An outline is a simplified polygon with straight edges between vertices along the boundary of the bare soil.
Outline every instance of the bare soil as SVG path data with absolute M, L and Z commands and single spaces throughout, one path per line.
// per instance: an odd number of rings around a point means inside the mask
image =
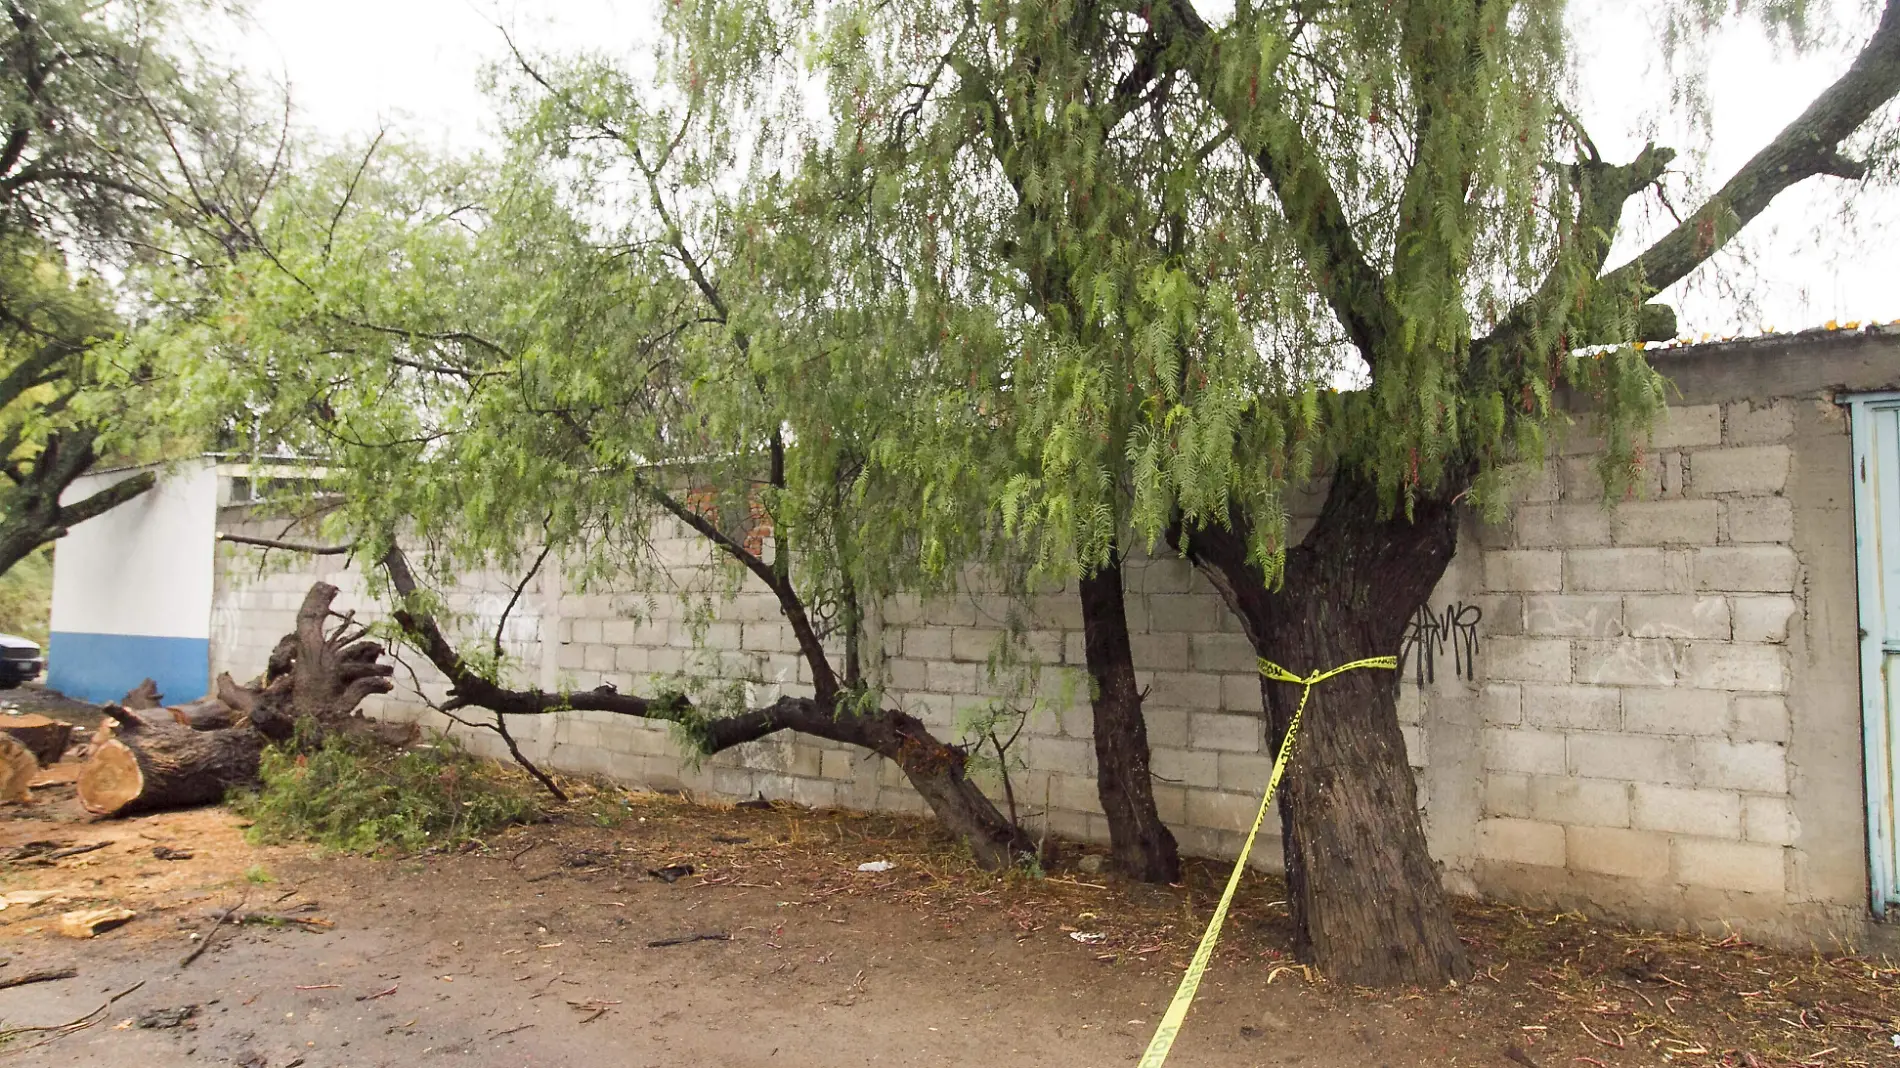
M 1077 869 L 1078 849 L 1045 878 L 976 871 L 926 821 L 781 807 L 758 810 L 600 788 L 547 823 L 521 827 L 464 851 L 380 860 L 246 844 L 237 818 L 219 807 L 96 823 L 76 811 L 65 765 L 49 769 L 35 805 L 0 811 L 0 859 L 32 840 L 112 844 L 50 863 L 0 860 L 0 890 L 60 889 L 59 899 L 0 910 L 0 981 L 32 970 L 75 967 L 78 977 L 0 990 L 0 1062 L 28 1066 L 356 1066 L 409 1064 L 700 1066 L 1132 1066 L 1175 988 L 1226 869 L 1194 863 L 1184 887 L 1148 888 Z M 1457 989 L 1371 993 L 1325 984 L 1289 959 L 1276 881 L 1251 877 L 1170 1063 L 1179 1066 L 1646 1065 L 1770 1066 L 1891 1064 L 1900 1061 L 1900 969 L 1885 959 L 1775 953 L 1740 941 L 1663 935 L 1483 903 L 1461 903 L 1460 926 L 1482 975 Z M 60 912 L 106 905 L 135 909 L 133 921 L 85 942 L 55 934 Z M 234 905 L 316 923 L 212 927 L 217 915 Z M 209 930 L 213 946 L 186 967 L 179 962 Z M 678 864 L 694 872 L 669 883 L 648 873 Z M 157 846 L 191 851 L 187 860 L 158 860 Z M 893 862 L 888 872 L 859 872 L 872 859 Z

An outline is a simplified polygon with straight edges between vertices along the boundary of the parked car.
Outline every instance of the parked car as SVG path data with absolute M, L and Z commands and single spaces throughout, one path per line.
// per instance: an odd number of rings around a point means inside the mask
M 44 667 L 40 646 L 35 642 L 13 635 L 0 633 L 0 689 L 11 689 L 39 677 Z

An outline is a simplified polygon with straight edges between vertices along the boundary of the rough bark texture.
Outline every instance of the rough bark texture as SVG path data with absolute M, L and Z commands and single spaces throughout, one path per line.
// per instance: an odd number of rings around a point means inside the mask
M 73 729 L 72 724 L 35 714 L 0 717 L 0 733 L 11 737 L 31 752 L 41 766 L 48 766 L 58 761 L 69 745 Z
M 189 806 L 219 801 L 231 787 L 255 783 L 265 738 L 251 728 L 199 731 L 171 721 L 152 722 L 127 715 L 120 719 L 116 737 L 97 746 L 77 779 L 78 796 L 88 811 L 104 815 L 119 815 Z M 122 712 L 115 706 L 107 706 L 108 715 Z
M 0 734 L 0 803 L 23 803 L 30 800 L 29 783 L 39 770 L 39 763 L 30 750 L 11 736 Z
M 228 728 L 242 724 L 244 718 L 238 711 L 215 696 L 206 696 L 195 701 L 176 706 L 169 706 L 163 709 L 176 723 L 197 730 L 212 730 Z
M 1092 680 L 1091 699 L 1099 797 L 1109 826 L 1113 863 L 1127 876 L 1144 882 L 1173 883 L 1181 878 L 1177 841 L 1157 813 L 1153 796 L 1149 746 L 1143 713 L 1143 694 L 1136 682 L 1126 616 L 1121 562 L 1118 557 L 1080 582 L 1087 666 Z
M 1297 756 L 1282 786 L 1281 803 L 1289 902 L 1297 952 L 1335 980 L 1364 986 L 1432 985 L 1469 975 L 1470 965 L 1454 929 L 1436 866 L 1429 856 L 1396 708 L 1397 673 L 1370 669 L 1349 672 L 1315 687 L 1305 713 Z M 1405 625 L 1442 576 L 1456 548 L 1457 509 L 1444 502 L 1420 501 L 1410 522 L 1403 515 L 1381 520 L 1375 488 L 1346 475 L 1336 476 L 1321 518 L 1301 545 L 1289 553 L 1283 590 L 1271 593 L 1259 572 L 1246 561 L 1244 538 L 1220 528 L 1195 532 L 1185 547 L 1234 608 L 1258 654 L 1299 674 L 1398 651 Z M 1276 747 L 1299 703 L 1301 687 L 1263 680 L 1270 734 Z
M 148 677 L 126 693 L 119 703 L 122 707 L 132 710 L 154 709 L 163 706 L 163 696 L 158 690 L 155 681 Z
M 360 715 L 356 709 L 364 698 L 393 690 L 393 667 L 379 662 L 384 650 L 380 644 L 362 639 L 364 628 L 354 626 L 347 616 L 332 632 L 325 630 L 338 589 L 328 583 L 313 583 L 298 612 L 296 631 L 282 639 L 271 655 L 262 690 L 255 693 L 246 711 L 253 726 L 274 741 L 290 739 L 299 721 L 309 721 L 320 734 L 338 730 L 382 736 L 388 728 Z M 398 725 L 397 732 L 413 738 L 413 729 Z

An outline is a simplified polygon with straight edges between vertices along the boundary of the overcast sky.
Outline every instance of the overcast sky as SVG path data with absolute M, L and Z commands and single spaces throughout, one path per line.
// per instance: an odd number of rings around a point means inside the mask
M 253 0 L 251 24 L 238 47 L 240 60 L 266 78 L 287 80 L 304 123 L 333 138 L 368 133 L 388 122 L 413 139 L 462 148 L 486 145 L 493 132 L 478 84 L 480 67 L 503 51 L 499 22 L 531 49 L 596 49 L 633 56 L 647 51 L 657 29 L 656 0 Z M 1791 330 L 1836 320 L 1900 319 L 1900 248 L 1871 236 L 1900 219 L 1900 194 L 1883 189 L 1855 197 L 1856 224 L 1843 224 L 1847 184 L 1823 177 L 1785 195 L 1752 228 L 1746 256 L 1728 255 L 1667 297 L 1677 304 L 1685 332 L 1754 332 L 1765 326 Z M 1717 184 L 1797 114 L 1852 58 L 1846 49 L 1795 58 L 1746 28 L 1716 40 L 1708 85 L 1714 116 L 1706 174 Z M 1656 54 L 1640 45 L 1653 39 L 1646 6 L 1619 0 L 1576 4 L 1583 49 L 1584 120 L 1606 158 L 1625 161 L 1641 148 L 1644 131 L 1659 131 L 1663 143 L 1681 145 L 1684 135 L 1654 105 L 1667 91 Z M 1225 5 L 1201 0 L 1209 15 Z

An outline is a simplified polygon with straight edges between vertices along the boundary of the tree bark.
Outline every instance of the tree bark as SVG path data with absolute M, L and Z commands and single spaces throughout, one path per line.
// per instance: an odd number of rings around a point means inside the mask
M 271 655 L 263 689 L 254 694 L 245 711 L 252 725 L 274 741 L 290 739 L 299 722 L 309 722 L 321 733 L 342 730 L 381 734 L 377 726 L 356 711 L 366 697 L 392 691 L 394 667 L 379 662 L 384 650 L 378 642 L 361 640 L 365 628 L 355 627 L 347 616 L 332 632 L 325 630 L 338 589 L 326 582 L 313 583 L 298 611 L 296 630 L 281 640 Z M 229 691 L 220 679 L 221 693 Z
M 1180 861 L 1176 839 L 1159 817 L 1154 800 L 1142 693 L 1136 682 L 1126 615 L 1122 563 L 1118 555 L 1079 582 L 1087 666 L 1092 679 L 1091 696 L 1098 793 L 1110 832 L 1111 852 L 1116 867 L 1130 878 L 1153 883 L 1173 883 L 1180 879 Z
M 0 718 L 0 733 L 11 737 L 31 752 L 41 766 L 50 766 L 58 761 L 70 743 L 74 725 L 35 714 Z
M 172 721 L 146 721 L 126 714 L 113 738 L 99 745 L 81 770 L 77 783 L 78 797 L 89 812 L 115 816 L 216 802 L 232 787 L 255 784 L 265 738 L 250 728 L 199 731 Z
M 1429 855 L 1396 707 L 1397 673 L 1358 669 L 1315 686 L 1305 711 L 1297 752 L 1280 793 L 1288 897 L 1297 953 L 1333 979 L 1363 986 L 1434 985 L 1469 976 L 1471 967 L 1453 926 L 1436 866 Z M 1377 490 L 1365 481 L 1338 473 L 1317 525 L 1288 557 L 1284 587 L 1271 592 L 1259 570 L 1247 561 L 1244 528 L 1195 530 L 1184 547 L 1232 605 L 1257 653 L 1299 674 L 1398 651 L 1406 623 L 1440 580 L 1457 546 L 1457 511 L 1447 501 L 1419 500 L 1412 517 L 1381 518 Z M 1270 736 L 1276 749 L 1298 705 L 1302 688 L 1262 679 Z

